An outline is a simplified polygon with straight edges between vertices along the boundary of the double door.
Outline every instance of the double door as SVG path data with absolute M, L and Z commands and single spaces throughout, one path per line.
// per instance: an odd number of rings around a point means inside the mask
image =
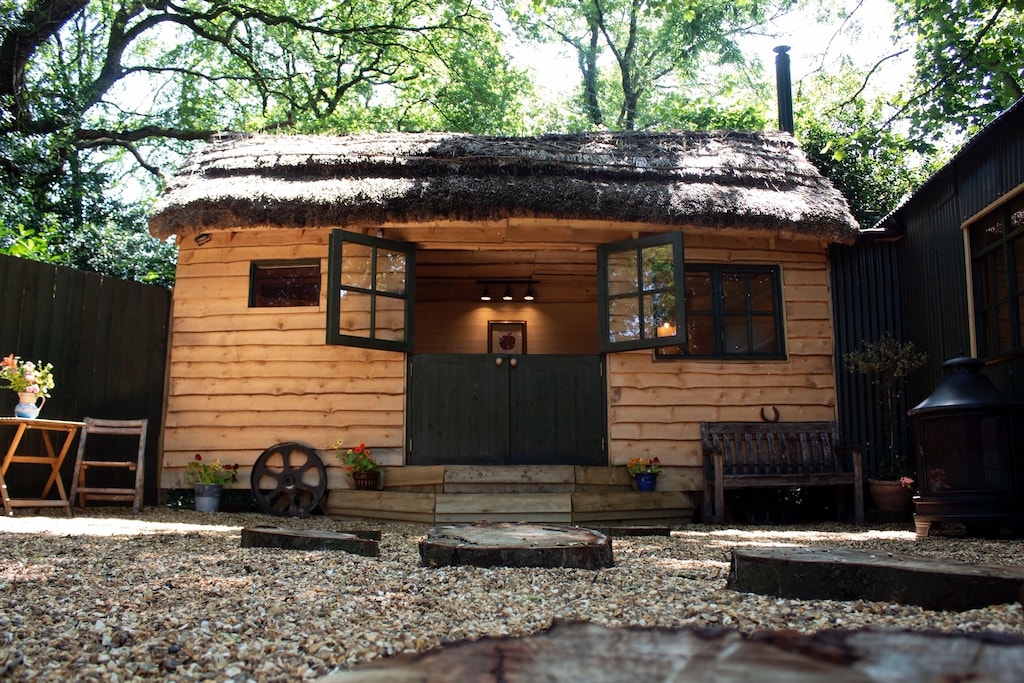
M 410 356 L 408 388 L 408 465 L 456 464 L 461 465 L 605 465 L 605 396 L 601 357 L 573 355 L 426 355 Z

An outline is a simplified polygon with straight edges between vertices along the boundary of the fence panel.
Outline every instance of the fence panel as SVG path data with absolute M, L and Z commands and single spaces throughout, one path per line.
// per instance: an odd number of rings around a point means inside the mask
M 79 420 L 86 416 L 114 419 L 149 419 L 145 469 L 145 504 L 155 505 L 160 461 L 159 446 L 161 433 L 171 291 L 163 287 L 122 280 L 92 273 L 0 255 L 0 355 L 17 355 L 23 359 L 53 363 L 55 386 L 40 415 L 53 419 Z M 48 473 L 41 467 L 21 464 L 12 466 L 6 478 L 13 497 L 28 497 L 43 486 Z M 121 476 L 131 478 L 130 472 L 95 472 L 96 481 L 113 486 L 124 486 Z M 0 415 L 12 415 L 17 398 L 13 391 L 0 391 Z M 129 458 L 137 449 L 128 441 L 113 440 L 105 445 Z M 65 484 L 69 490 L 74 456 L 73 450 L 61 468 Z M 0 444 L 5 452 L 14 430 L 0 428 Z M 29 442 L 28 447 L 40 448 L 41 444 Z

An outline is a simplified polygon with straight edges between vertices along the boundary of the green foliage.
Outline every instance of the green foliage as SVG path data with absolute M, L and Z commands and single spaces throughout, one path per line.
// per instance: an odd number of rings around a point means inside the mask
M 853 215 L 862 227 L 871 227 L 899 204 L 902 198 L 917 188 L 938 165 L 940 161 L 933 147 L 925 142 L 911 138 L 886 124 L 889 109 L 882 98 L 871 100 L 855 95 L 865 75 L 849 69 L 837 74 L 821 75 L 804 85 L 795 101 L 796 134 L 811 161 L 847 198 Z
M 431 129 L 476 132 L 519 132 L 523 119 L 520 103 L 530 90 L 522 74 L 510 68 L 489 15 L 472 0 L 412 0 L 398 4 L 353 0 L 324 4 L 307 0 L 260 0 L 252 5 L 203 0 L 183 4 L 42 0 L 32 3 L 0 1 L 0 195 L 0 245 L 13 253 L 168 285 L 173 280 L 174 248 L 147 238 L 143 207 L 134 197 L 160 189 L 160 169 L 176 167 L 190 144 L 224 129 L 311 132 L 340 132 L 389 129 Z M 158 181 L 135 192 L 120 193 L 119 179 L 132 168 L 146 168 Z
M 888 330 L 875 342 L 862 341 L 862 348 L 845 354 L 843 358 L 846 369 L 850 372 L 872 376 L 883 386 L 885 402 L 884 425 L 887 441 L 887 451 L 879 458 L 876 470 L 879 477 L 887 479 L 895 479 L 905 476 L 911 471 L 906 462 L 906 456 L 898 446 L 896 437 L 901 416 L 897 414 L 902 379 L 925 364 L 928 358 L 927 354 L 917 349 L 912 341 L 897 341 Z
M 897 105 L 908 114 L 920 133 L 935 137 L 949 128 L 970 132 L 985 124 L 1024 95 L 1024 5 L 1018 0 L 961 0 L 953 3 L 936 0 L 894 0 L 897 33 L 915 39 L 915 83 L 897 98 Z
M 563 43 L 576 53 L 581 78 L 576 111 L 593 128 L 616 128 L 628 130 L 650 127 L 670 127 L 673 122 L 692 118 L 678 115 L 678 110 L 713 109 L 710 99 L 697 105 L 675 95 L 700 87 L 699 76 L 709 70 L 746 67 L 736 39 L 770 14 L 792 6 L 791 0 L 747 0 L 741 3 L 712 0 L 536 0 L 530 3 L 514 0 L 504 0 L 503 6 L 515 30 L 526 39 Z M 675 107 L 677 115 L 664 118 Z
M 887 387 L 892 386 L 899 380 L 924 365 L 928 357 L 926 353 L 918 350 L 912 341 L 901 342 L 896 340 L 890 332 L 885 332 L 881 338 L 874 342 L 862 342 L 863 348 L 843 354 L 844 362 L 848 371 L 875 376 Z

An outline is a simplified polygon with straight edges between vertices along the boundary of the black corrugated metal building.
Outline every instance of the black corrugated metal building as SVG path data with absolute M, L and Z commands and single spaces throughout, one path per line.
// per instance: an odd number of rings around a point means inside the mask
M 944 360 L 969 354 L 985 360 L 985 372 L 1000 389 L 1024 401 L 1024 98 L 979 132 L 937 173 L 852 247 L 833 246 L 832 254 L 839 421 L 846 440 L 867 445 L 870 473 L 876 444 L 883 443 L 881 396 L 868 379 L 845 372 L 841 357 L 864 341 L 874 341 L 886 330 L 903 340 L 911 340 L 929 355 L 928 365 L 908 377 L 902 399 L 902 413 L 928 395 L 938 381 Z

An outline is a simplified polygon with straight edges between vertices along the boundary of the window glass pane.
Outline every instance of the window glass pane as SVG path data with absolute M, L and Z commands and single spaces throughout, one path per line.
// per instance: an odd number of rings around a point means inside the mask
M 723 304 L 723 310 L 729 312 L 743 312 L 747 310 L 747 297 L 746 278 L 744 274 L 732 272 L 723 272 L 721 276 Z
M 378 291 L 401 295 L 405 293 L 406 279 L 406 257 L 404 253 L 378 249 L 377 256 L 377 278 L 376 287 Z
M 1002 212 L 996 212 L 983 218 L 974 224 L 971 228 L 972 237 L 974 241 L 973 248 L 980 251 L 1001 239 L 1003 235 L 1003 229 Z
M 340 308 L 341 314 L 339 332 L 343 334 L 370 338 L 370 315 L 372 295 L 349 291 L 341 291 L 340 296 Z
M 753 345 L 751 351 L 754 353 L 765 353 L 767 354 L 779 352 L 778 341 L 776 335 L 776 328 L 774 316 L 753 316 L 751 324 L 751 328 Z
M 1005 352 L 1013 349 L 1011 333 L 1010 306 L 1005 302 L 996 305 L 997 348 L 995 352 Z
M 684 277 L 687 312 L 706 311 L 712 311 L 712 285 L 710 272 L 688 271 Z
M 673 249 L 671 243 L 644 248 L 642 252 L 643 264 L 644 291 L 650 291 L 654 289 L 672 288 L 674 284 L 673 269 Z
M 609 253 L 607 260 L 607 279 L 609 297 L 638 291 L 637 274 L 637 253 L 635 249 Z
M 677 322 L 675 319 L 675 302 L 676 298 L 674 293 L 659 293 L 651 296 L 651 307 L 653 324 L 659 329 L 658 336 L 674 336 L 666 332 L 670 328 L 674 329 Z
M 375 339 L 398 341 L 404 340 L 405 334 L 404 324 L 405 320 L 405 311 L 404 300 L 385 296 L 377 296 L 376 301 L 375 321 L 376 329 Z
M 1024 228 L 1024 196 L 1011 204 L 1010 211 L 1010 226 L 1008 233 L 1013 233 L 1020 229 Z
M 689 353 L 693 355 L 715 355 L 714 341 L 713 318 L 707 315 L 689 315 L 687 319 L 688 347 Z
M 723 352 L 726 354 L 745 354 L 750 353 L 750 348 L 747 335 L 748 331 L 747 320 L 746 316 L 725 316 L 724 321 L 724 345 Z
M 754 273 L 749 276 L 748 281 L 750 289 L 750 296 L 749 298 L 751 311 L 762 312 L 770 312 L 774 310 L 774 289 L 772 286 L 772 278 L 770 274 L 764 273 Z
M 366 289 L 372 289 L 372 247 L 365 245 L 346 242 L 342 246 L 341 283 L 342 287 L 356 287 Z
M 632 297 L 609 300 L 609 340 L 614 342 L 619 341 L 635 340 L 640 338 L 639 325 L 640 316 L 637 306 L 637 299 Z
M 1024 291 L 1024 233 L 1012 241 L 1012 253 L 1014 269 L 1015 284 L 1015 290 L 1018 295 Z
M 306 264 L 294 263 L 252 263 L 250 307 L 270 307 L 315 306 L 319 305 L 320 284 L 320 270 L 319 263 Z

